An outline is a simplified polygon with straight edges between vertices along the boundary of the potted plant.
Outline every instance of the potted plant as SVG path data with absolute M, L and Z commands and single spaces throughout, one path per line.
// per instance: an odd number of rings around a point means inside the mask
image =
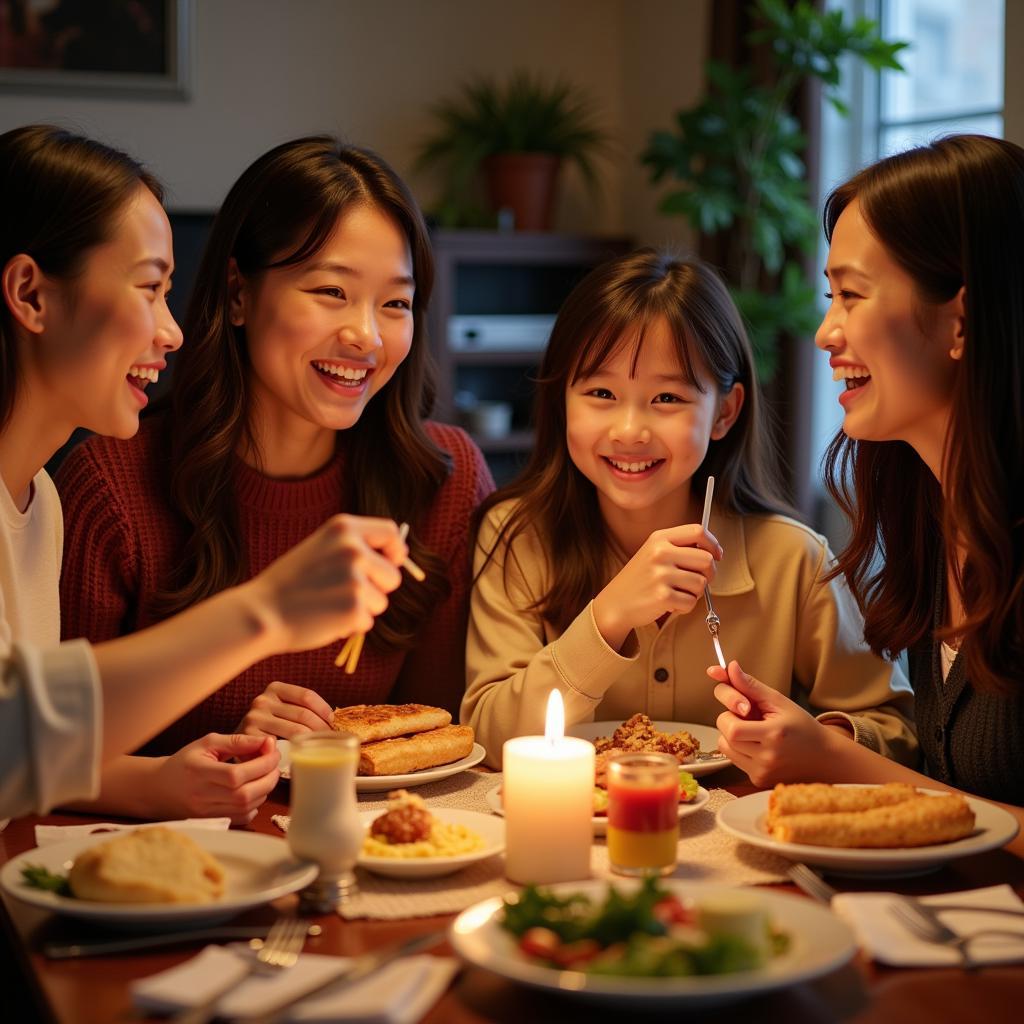
M 477 224 L 483 219 L 470 200 L 479 175 L 483 178 L 492 212 L 511 210 L 516 230 L 549 230 L 552 223 L 559 171 L 566 162 L 575 166 L 595 193 L 598 184 L 592 158 L 606 148 L 608 137 L 595 122 L 590 102 L 585 95 L 563 80 L 547 82 L 522 70 L 505 81 L 483 76 L 466 82 L 455 97 L 436 104 L 431 110 L 439 125 L 421 144 L 417 161 L 419 167 L 442 165 L 446 170 L 445 188 L 435 215 L 442 226 L 455 227 Z
M 848 56 L 874 68 L 903 70 L 895 55 L 908 44 L 883 41 L 870 19 L 845 20 L 842 10 L 820 11 L 812 0 L 756 0 L 755 9 L 762 25 L 746 36 L 752 46 L 763 44 L 767 80 L 757 82 L 749 72 L 712 61 L 707 65 L 708 93 L 695 107 L 678 112 L 674 130 L 654 132 L 640 160 L 650 168 L 652 182 L 670 181 L 674 187 L 658 204 L 663 212 L 685 216 L 695 231 L 704 235 L 728 234 L 723 269 L 735 300 L 748 325 L 762 378 L 770 378 L 775 362 L 779 335 L 807 336 L 817 324 L 816 289 L 808 283 L 799 256 L 813 251 L 820 231 L 817 215 L 809 200 L 804 154 L 806 139 L 788 108 L 798 87 L 814 78 L 823 84 L 825 97 L 842 115 L 848 113 L 838 94 L 841 59 Z

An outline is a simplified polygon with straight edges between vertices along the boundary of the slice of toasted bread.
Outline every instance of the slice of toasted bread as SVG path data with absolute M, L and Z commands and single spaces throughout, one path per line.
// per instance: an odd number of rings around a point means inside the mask
M 224 892 L 224 870 L 217 860 L 188 836 L 166 827 L 156 826 L 134 830 L 87 849 L 76 857 L 69 873 L 70 887 L 75 896 L 83 899 L 109 902 L 198 903 L 215 902 Z
M 367 705 L 363 704 L 334 709 L 332 725 L 335 730 L 354 733 L 363 744 L 390 738 L 418 733 L 446 726 L 451 722 L 451 714 L 443 709 L 420 704 L 380 705 Z
M 440 728 L 406 737 L 387 739 L 361 747 L 358 774 L 366 776 L 399 775 L 448 764 L 467 756 L 472 750 L 474 739 L 473 727 L 462 725 L 448 725 Z

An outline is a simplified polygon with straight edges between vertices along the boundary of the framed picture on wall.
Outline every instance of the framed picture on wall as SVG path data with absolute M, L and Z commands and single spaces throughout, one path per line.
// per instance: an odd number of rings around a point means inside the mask
M 0 0 L 0 87 L 7 91 L 61 93 L 71 95 L 90 93 L 118 94 L 126 98 L 186 98 L 191 84 L 191 34 L 193 27 L 193 0 Z

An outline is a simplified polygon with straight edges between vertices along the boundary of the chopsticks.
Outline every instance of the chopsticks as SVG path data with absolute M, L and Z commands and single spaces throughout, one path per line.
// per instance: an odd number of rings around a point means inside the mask
M 720 620 L 713 607 L 708 587 L 705 587 L 704 595 L 708 612 L 706 623 L 712 638 L 719 663 L 724 670 L 727 666 L 719 637 Z M 701 527 L 706 531 L 708 527 L 713 496 L 715 479 L 713 476 L 709 476 L 707 482 Z
M 363 648 L 365 637 L 365 633 L 356 633 L 349 636 L 335 660 L 335 665 L 339 667 L 344 666 L 344 671 L 348 674 L 354 674 Z M 410 557 L 406 557 L 401 566 L 415 579 L 420 582 L 425 580 L 426 574 Z M 409 527 L 408 523 L 402 523 L 399 530 L 400 536 L 403 541 L 407 538 Z

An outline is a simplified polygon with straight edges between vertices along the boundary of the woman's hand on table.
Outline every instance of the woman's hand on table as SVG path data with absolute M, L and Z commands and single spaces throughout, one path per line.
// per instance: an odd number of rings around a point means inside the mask
M 385 519 L 338 514 L 242 586 L 255 602 L 254 611 L 273 637 L 275 650 L 282 651 L 313 649 L 358 632 L 367 633 L 388 605 L 387 595 L 401 584 L 400 566 L 408 556 L 408 549 L 395 522 Z
M 766 787 L 781 782 L 805 781 L 821 774 L 823 758 L 831 755 L 829 729 L 789 698 L 744 672 L 737 661 L 731 661 L 727 670 L 716 665 L 707 668 L 707 674 L 718 683 L 713 695 L 728 709 L 718 717 L 716 724 L 721 734 L 719 749 L 747 774 L 755 785 Z
M 265 736 L 229 735 L 211 733 L 189 744 L 165 759 L 156 775 L 153 803 L 165 817 L 229 817 L 233 825 L 244 825 L 251 821 L 279 779 L 278 765 L 280 758 L 274 739 Z
M 253 736 L 270 736 L 289 739 L 306 732 L 332 729 L 333 708 L 314 691 L 302 686 L 276 681 L 268 685 L 264 692 L 255 698 L 240 725 L 239 732 Z

